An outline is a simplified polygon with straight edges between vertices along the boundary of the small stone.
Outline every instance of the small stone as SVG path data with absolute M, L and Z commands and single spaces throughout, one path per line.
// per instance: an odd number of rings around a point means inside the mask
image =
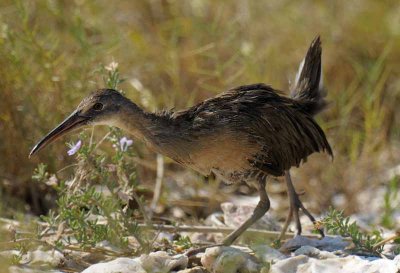
M 104 240 L 96 244 L 97 247 L 101 247 L 101 248 L 117 252 L 120 252 L 121 250 L 121 249 L 112 244 L 108 241 L 106 240 Z
M 298 272 L 298 267 L 301 265 L 305 264 L 309 261 L 309 257 L 302 255 L 298 255 L 300 256 L 297 256 L 279 261 L 271 266 L 270 273 L 294 273 Z M 300 271 L 305 273 L 309 273 L 311 271 Z M 314 272 L 318 272 L 320 271 L 316 271 Z
M 56 267 L 61 264 L 65 260 L 64 255 L 60 252 L 56 250 L 42 250 L 42 248 L 40 248 L 36 250 L 28 253 L 28 255 L 30 259 L 29 265 L 49 265 L 53 267 Z
M 17 256 L 21 255 L 21 252 L 17 250 L 5 250 L 0 252 L 0 257 L 5 258 L 6 260 L 10 260 L 14 257 L 12 256 Z M 23 255 L 22 258 L 24 260 L 20 262 L 22 263 L 28 263 L 29 261 L 26 255 Z
M 264 263 L 269 263 L 278 261 L 284 259 L 288 257 L 279 251 L 266 245 L 258 245 L 253 247 L 252 248 L 252 249 L 255 253 L 255 255 L 258 259 Z
M 186 214 L 182 208 L 178 207 L 175 207 L 171 208 L 171 211 L 174 218 L 180 219 L 185 217 L 186 215 Z
M 62 273 L 62 271 L 57 270 L 53 270 L 45 269 L 41 270 L 36 267 L 32 268 L 29 268 L 25 266 L 23 267 L 16 266 L 13 266 L 9 267 L 7 272 L 12 273 Z M 6 272 L 5 270 L 4 272 Z
M 64 255 L 60 252 L 56 250 L 43 250 L 43 247 L 40 247 L 36 250 L 28 252 L 21 257 L 20 264 L 30 265 L 37 266 L 47 266 L 56 267 L 63 263 L 65 259 Z M 19 256 L 21 255 L 20 251 L 14 250 L 9 250 L 5 251 L 1 251 L 0 256 L 11 260 L 13 256 Z
M 320 250 L 314 247 L 310 246 L 302 246 L 293 253 L 297 256 L 301 255 L 305 255 L 311 257 L 318 257 Z
M 207 217 L 204 222 L 206 225 L 213 226 L 219 226 L 224 227 L 225 225 L 223 221 L 223 214 L 220 212 L 214 212 Z
M 169 272 L 172 270 L 176 271 L 177 270 L 186 268 L 188 263 L 188 257 L 184 255 L 169 256 L 167 252 L 163 251 L 154 252 L 149 254 L 142 254 L 138 260 L 141 262 L 143 268 L 148 272 L 152 272 L 165 273 Z
M 302 255 L 303 255 L 315 258 L 322 259 L 333 258 L 337 258 L 337 256 L 330 252 L 324 251 L 322 251 L 314 247 L 310 246 L 302 246 L 293 253 L 297 256 Z
M 113 261 L 95 264 L 82 271 L 82 273 L 147 273 L 142 267 L 140 262 L 135 259 L 127 258 L 118 258 L 114 260 Z
M 209 271 L 213 273 L 255 273 L 260 271 L 260 266 L 254 259 L 251 255 L 242 251 L 232 247 L 213 247 L 207 249 L 204 255 L 201 259 L 202 265 Z

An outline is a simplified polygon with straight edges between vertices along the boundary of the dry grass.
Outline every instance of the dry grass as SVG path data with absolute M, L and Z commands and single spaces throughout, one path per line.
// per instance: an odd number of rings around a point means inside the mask
M 97 70 L 100 63 L 106 64 L 113 60 L 118 62 L 126 80 L 121 86 L 129 97 L 149 110 L 185 107 L 231 87 L 247 83 L 266 82 L 279 89 L 287 90 L 288 85 L 311 40 L 319 33 L 323 39 L 324 79 L 329 93 L 330 108 L 318 118 L 326 131 L 335 153 L 335 160 L 332 164 L 326 157 L 312 158 L 297 174 L 297 181 L 317 202 L 321 209 L 326 209 L 335 194 L 342 193 L 348 202 L 350 211 L 357 211 L 357 193 L 363 189 L 385 182 L 379 176 L 386 168 L 396 165 L 398 158 L 399 112 L 397 108 L 400 98 L 400 14 L 400 4 L 396 1 L 299 1 L 134 1 L 99 1 L 4 1 L 0 5 L 0 84 L 1 88 L 0 113 L 0 174 L 2 194 L 7 201 L 12 196 L 25 200 L 36 213 L 47 207 L 44 195 L 48 191 L 31 186 L 31 172 L 38 162 L 46 162 L 54 172 L 69 163 L 62 141 L 56 143 L 30 161 L 27 156 L 31 146 L 46 132 L 66 116 L 88 92 L 103 85 Z M 154 161 L 156 157 L 137 144 L 142 156 Z

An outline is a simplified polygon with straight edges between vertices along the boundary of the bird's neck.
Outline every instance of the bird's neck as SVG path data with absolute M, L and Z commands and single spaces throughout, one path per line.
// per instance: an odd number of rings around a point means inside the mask
M 176 140 L 175 136 L 179 134 L 172 127 L 171 120 L 166 116 L 148 112 L 145 111 L 131 101 L 124 106 L 125 110 L 123 115 L 119 115 L 115 125 L 120 128 L 132 134 L 135 138 L 143 141 L 151 147 L 154 151 L 165 154 L 171 157 L 175 157 L 168 151 L 174 149 L 173 146 Z

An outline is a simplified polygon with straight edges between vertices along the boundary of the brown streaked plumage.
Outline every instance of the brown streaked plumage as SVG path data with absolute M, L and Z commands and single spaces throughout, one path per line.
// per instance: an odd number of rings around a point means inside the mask
M 310 60 L 306 59 L 301 71 L 310 71 L 299 75 L 293 98 L 284 97 L 280 92 L 264 84 L 255 84 L 242 86 L 229 90 L 185 110 L 174 112 L 148 113 L 117 91 L 108 89 L 99 90 L 85 98 L 70 116 L 40 141 L 32 150 L 30 155 L 34 154 L 51 142 L 68 132 L 86 125 L 104 124 L 118 127 L 129 132 L 135 137 L 144 141 L 155 151 L 171 158 L 183 165 L 191 168 L 206 176 L 213 173 L 229 184 L 241 181 L 256 182 L 260 196 L 260 201 L 251 217 L 245 223 L 226 238 L 223 243 L 228 246 L 244 231 L 267 212 L 270 204 L 265 188 L 266 179 L 269 175 L 278 176 L 288 175 L 289 168 L 297 166 L 311 154 L 317 152 L 326 152 L 332 156 L 332 151 L 324 133 L 313 117 L 324 105 L 323 96 L 309 86 L 320 80 L 320 76 L 309 78 L 316 71 L 320 74 L 320 59 L 321 51 L 319 37 L 312 44 L 307 55 L 313 56 Z M 291 203 L 296 203 L 293 207 L 305 210 L 293 188 L 291 181 L 287 179 Z M 319 59 L 319 66 L 309 69 L 315 58 Z

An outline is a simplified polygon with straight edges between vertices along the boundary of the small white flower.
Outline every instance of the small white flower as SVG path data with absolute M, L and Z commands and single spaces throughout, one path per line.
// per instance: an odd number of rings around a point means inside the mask
M 133 140 L 129 139 L 125 137 L 124 137 L 122 138 L 121 138 L 119 142 L 120 142 L 120 147 L 121 151 L 125 152 L 129 146 L 131 146 L 133 144 Z
M 47 184 L 45 185 L 52 186 L 57 186 L 58 184 L 58 180 L 56 176 L 54 175 L 53 175 L 47 180 L 49 181 L 44 182 Z
M 118 63 L 114 61 L 111 62 L 111 63 L 106 66 L 105 67 L 106 70 L 109 71 L 113 72 L 114 71 L 118 68 Z
M 246 56 L 250 55 L 253 51 L 254 48 L 253 44 L 247 41 L 244 41 L 241 45 L 241 46 L 240 50 L 242 54 Z
M 71 146 L 70 150 L 67 151 L 68 155 L 71 156 L 75 154 L 80 148 L 82 144 L 81 140 L 80 139 L 77 143 Z

